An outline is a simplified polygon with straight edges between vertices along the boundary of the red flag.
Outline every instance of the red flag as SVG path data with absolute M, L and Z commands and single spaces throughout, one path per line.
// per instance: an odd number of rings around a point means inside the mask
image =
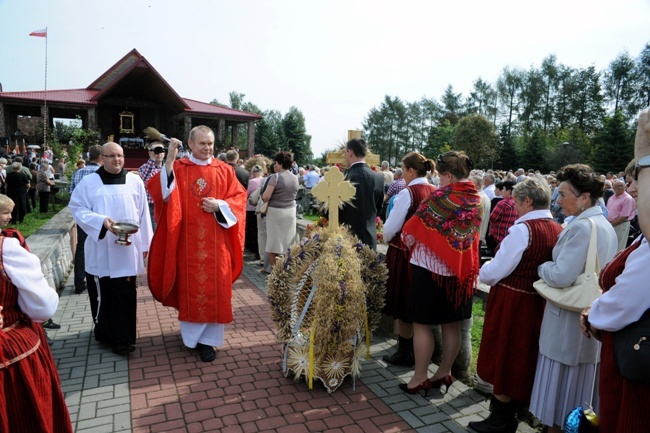
M 39 29 L 41 30 L 36 30 L 30 33 L 29 36 L 42 37 L 47 37 L 47 29 Z

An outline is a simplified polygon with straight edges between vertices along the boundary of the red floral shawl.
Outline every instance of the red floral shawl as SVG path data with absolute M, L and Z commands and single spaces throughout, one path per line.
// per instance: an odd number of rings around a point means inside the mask
M 481 199 L 472 181 L 460 181 L 435 190 L 421 203 L 414 216 L 405 223 L 402 233 L 402 237 L 411 254 L 416 253 L 420 262 L 431 264 L 428 268 L 433 270 L 434 255 L 448 266 L 454 275 L 452 284 L 446 283 L 447 297 L 458 307 L 474 295 L 479 268 L 480 230 L 482 216 L 481 209 Z M 434 280 L 442 277 L 433 273 Z M 418 244 L 421 248 L 413 248 Z

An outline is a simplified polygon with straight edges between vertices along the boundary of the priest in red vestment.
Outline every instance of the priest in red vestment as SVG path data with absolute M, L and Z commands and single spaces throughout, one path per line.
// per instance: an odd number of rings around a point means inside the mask
M 164 169 L 147 182 L 147 187 L 153 200 L 157 229 L 152 242 L 149 255 L 148 276 L 149 287 L 155 299 L 178 310 L 183 343 L 188 347 L 199 349 L 201 361 L 210 362 L 217 356 L 214 347 L 222 346 L 224 338 L 224 325 L 233 321 L 232 302 L 232 285 L 242 272 L 245 223 L 246 191 L 237 179 L 233 168 L 213 157 L 214 147 L 214 132 L 206 126 L 197 126 L 191 130 L 188 142 L 191 153 L 190 158 L 175 160 L 182 142 L 172 138 L 169 144 L 168 154 Z

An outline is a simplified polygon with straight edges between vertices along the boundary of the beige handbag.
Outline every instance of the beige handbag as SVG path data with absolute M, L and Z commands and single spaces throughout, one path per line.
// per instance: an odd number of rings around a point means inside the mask
M 537 281 L 532 285 L 538 293 L 548 301 L 564 309 L 579 312 L 588 306 L 602 294 L 598 281 L 600 269 L 597 252 L 597 235 L 594 221 L 588 218 L 591 224 L 591 233 L 585 269 L 584 273 L 579 275 L 574 283 L 570 286 L 563 288 L 550 287 L 542 278 Z
M 261 213 L 259 214 L 265 215 L 267 212 L 269 204 L 269 201 L 264 202 L 261 198 L 259 201 L 256 209 L 256 213 Z
M 253 193 L 251 193 L 248 199 L 248 203 L 253 206 L 257 206 L 259 200 L 260 200 L 261 195 L 261 191 L 262 187 L 256 189 Z

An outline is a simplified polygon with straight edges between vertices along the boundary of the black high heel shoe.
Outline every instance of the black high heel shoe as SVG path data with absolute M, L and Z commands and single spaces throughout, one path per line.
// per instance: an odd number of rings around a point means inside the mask
M 431 389 L 440 389 L 444 384 L 446 388 L 447 391 L 454 381 L 454 379 L 451 375 L 447 375 L 434 381 L 429 380 Z
M 415 387 L 413 388 L 409 388 L 407 384 L 403 383 L 398 385 L 400 389 L 408 394 L 414 394 L 419 393 L 420 390 L 424 390 L 424 396 L 426 397 L 428 393 L 428 391 L 432 388 L 432 384 L 430 380 L 428 379 L 427 379 Z

